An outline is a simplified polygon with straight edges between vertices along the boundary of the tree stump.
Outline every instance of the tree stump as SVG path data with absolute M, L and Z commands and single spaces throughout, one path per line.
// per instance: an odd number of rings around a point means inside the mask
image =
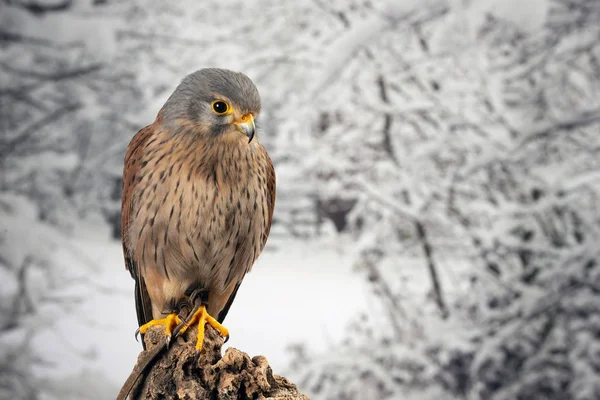
M 226 400 L 249 399 L 310 400 L 309 398 L 298 391 L 297 387 L 285 378 L 274 375 L 265 356 L 256 356 L 252 358 L 247 354 L 231 347 L 221 357 L 221 350 L 224 340 L 215 329 L 207 325 L 205 331 L 204 348 L 198 356 L 195 347 L 197 326 L 192 327 L 173 342 L 167 352 L 162 353 L 132 391 L 131 398 L 136 400 L 173 399 L 183 400 L 202 399 L 222 399 Z M 146 350 L 142 352 L 138 358 L 138 363 L 157 346 L 161 345 L 165 342 L 164 328 L 159 326 L 150 328 L 145 336 Z

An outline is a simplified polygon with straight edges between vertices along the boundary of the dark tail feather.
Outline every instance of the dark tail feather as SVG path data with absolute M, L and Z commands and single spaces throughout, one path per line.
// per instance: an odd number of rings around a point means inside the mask
M 135 280 L 135 296 L 136 312 L 139 326 L 141 326 L 148 322 L 152 320 L 152 308 L 150 299 L 148 295 L 146 287 L 142 277 L 138 275 Z M 141 335 L 141 341 L 145 351 L 145 343 L 143 339 L 143 335 Z
M 239 288 L 241 283 L 238 283 L 232 293 L 224 307 L 219 314 L 217 319 L 219 323 L 223 323 L 224 320 L 234 300 Z

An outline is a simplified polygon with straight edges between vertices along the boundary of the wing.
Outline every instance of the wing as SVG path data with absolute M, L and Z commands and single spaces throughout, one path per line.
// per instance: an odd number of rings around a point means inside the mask
M 266 184 L 267 193 L 268 219 L 265 230 L 263 234 L 261 249 L 261 253 L 266 243 L 269 235 L 272 222 L 273 215 L 276 195 L 276 179 L 275 172 L 272 161 L 268 155 L 265 149 L 265 154 L 267 162 L 267 166 L 266 171 L 267 175 Z
M 263 234 L 260 250 L 262 252 L 267 241 L 271 227 L 275 201 L 276 193 L 276 178 L 274 168 L 272 162 L 265 149 L 263 147 L 263 150 L 266 160 L 267 165 L 266 170 L 267 179 L 266 180 L 267 202 L 267 215 L 268 219 Z M 235 286 L 223 309 L 220 311 L 217 319 L 221 323 L 223 322 L 235 298 L 241 283 L 241 279 Z
M 132 197 L 136 182 L 136 178 L 140 167 L 139 160 L 146 142 L 151 138 L 154 131 L 154 126 L 150 125 L 138 131 L 128 146 L 124 162 L 123 181 L 122 204 L 122 216 L 121 220 L 122 228 L 122 241 L 126 267 L 135 281 L 135 298 L 137 318 L 140 326 L 151 320 L 152 320 L 152 309 L 150 299 L 143 279 L 133 257 L 132 250 L 128 248 L 126 237 L 128 232 L 133 204 Z

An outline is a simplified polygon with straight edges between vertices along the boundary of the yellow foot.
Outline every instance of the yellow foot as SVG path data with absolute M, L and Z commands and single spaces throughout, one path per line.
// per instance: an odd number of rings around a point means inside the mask
M 153 320 L 139 327 L 138 332 L 144 335 L 151 326 L 161 325 L 165 325 L 165 335 L 167 339 L 166 339 L 169 344 L 174 328 L 182 321 L 176 313 L 171 313 L 166 317 L 162 319 L 157 320 Z
M 196 349 L 199 353 L 202 349 L 204 337 L 205 325 L 207 323 L 214 328 L 219 331 L 221 335 L 227 339 L 229 336 L 229 331 L 210 315 L 207 313 L 205 306 L 200 306 L 198 310 L 192 315 L 187 323 L 181 328 L 180 333 L 184 333 L 193 323 L 198 322 L 198 334 L 197 338 Z

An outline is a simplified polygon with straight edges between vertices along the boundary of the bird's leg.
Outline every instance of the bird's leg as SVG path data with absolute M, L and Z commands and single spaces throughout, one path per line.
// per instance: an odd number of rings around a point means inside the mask
M 161 325 L 165 325 L 165 333 L 167 346 L 170 343 L 172 336 L 174 328 L 182 322 L 176 312 L 171 312 L 164 318 L 156 320 L 152 320 L 145 324 L 139 327 L 136 333 L 136 337 L 138 333 L 145 334 L 151 326 Z
M 196 345 L 196 349 L 199 353 L 202 350 L 205 330 L 205 324 L 207 323 L 218 331 L 225 339 L 226 342 L 229 337 L 229 331 L 207 312 L 205 302 L 195 291 L 190 297 L 191 304 L 195 304 L 193 312 L 189 318 L 179 331 L 178 334 L 184 333 L 193 323 L 198 323 L 198 333 Z

